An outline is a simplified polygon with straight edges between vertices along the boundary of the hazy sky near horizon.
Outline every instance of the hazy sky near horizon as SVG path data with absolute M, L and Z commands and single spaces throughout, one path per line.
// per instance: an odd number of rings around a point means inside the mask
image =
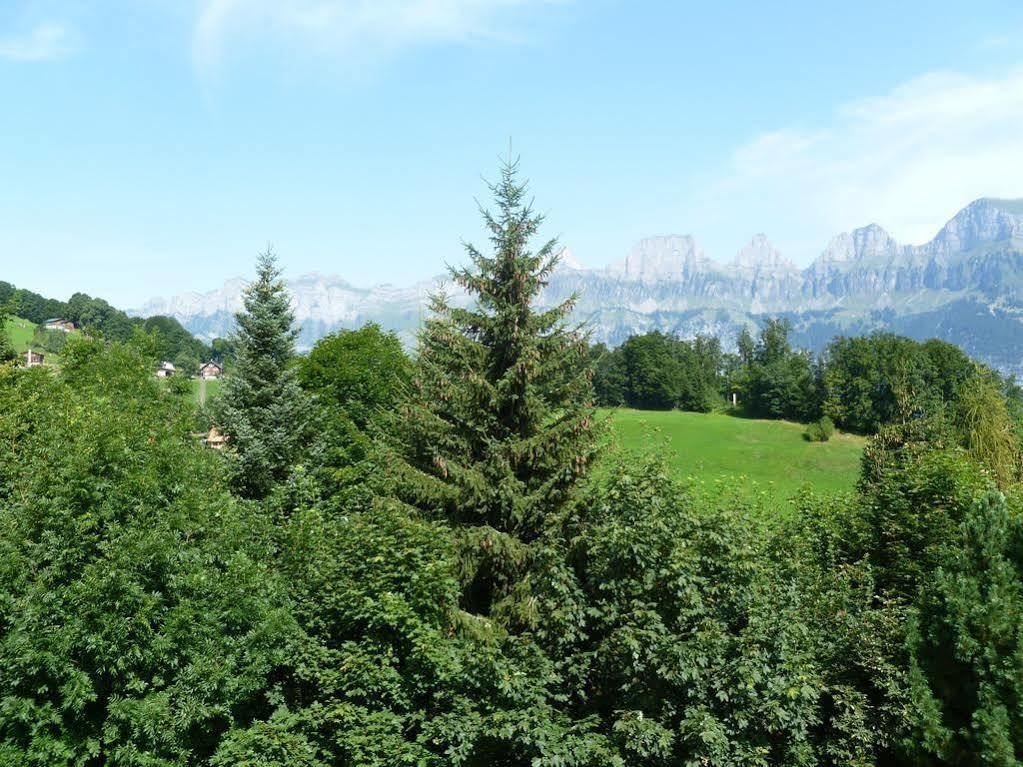
M 1023 4 L 1018 0 L 809 2 L 586 0 L 67 0 L 0 0 L 0 279 L 63 299 L 78 289 L 133 308 L 152 296 L 217 288 L 226 278 L 249 273 L 256 253 L 272 242 L 290 276 L 312 271 L 339 274 L 355 284 L 410 283 L 462 260 L 461 240 L 483 241 L 476 208 L 511 139 L 549 227 L 584 265 L 599 266 L 621 259 L 643 235 L 689 233 L 717 260 L 726 261 L 758 231 L 800 266 L 815 258 L 835 233 L 876 221 L 905 243 L 926 241 L 961 207 L 979 196 L 1023 197 Z

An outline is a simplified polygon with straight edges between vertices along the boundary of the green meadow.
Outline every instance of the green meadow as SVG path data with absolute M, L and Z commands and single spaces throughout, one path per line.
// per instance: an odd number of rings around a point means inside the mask
M 653 453 L 663 459 L 670 470 L 700 489 L 711 493 L 734 494 L 770 506 L 784 504 L 806 484 L 822 495 L 852 491 L 857 478 L 864 441 L 862 437 L 837 433 L 826 443 L 810 443 L 802 437 L 805 426 L 793 422 L 750 419 L 729 413 L 697 413 L 677 411 L 645 411 L 618 409 L 603 411 L 611 420 L 616 447 L 627 454 Z
M 205 379 L 205 397 L 207 402 L 218 395 L 221 383 L 220 379 Z M 201 396 L 200 392 L 203 385 L 203 380 L 197 377 L 191 380 L 196 402 L 200 402 Z
M 15 350 L 20 353 L 24 353 L 28 348 L 31 342 L 36 326 L 30 321 L 17 317 L 11 317 L 6 326 L 5 331 L 10 339 Z
M 56 353 L 37 348 L 32 344 L 37 325 L 28 320 L 18 317 L 10 317 L 4 329 L 11 341 L 15 351 L 22 356 L 31 347 L 45 355 L 45 363 L 49 365 L 59 365 L 60 355 Z

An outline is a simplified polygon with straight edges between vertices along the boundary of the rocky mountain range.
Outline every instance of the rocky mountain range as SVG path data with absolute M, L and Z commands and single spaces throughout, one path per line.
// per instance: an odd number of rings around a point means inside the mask
M 835 236 L 811 265 L 800 270 L 773 247 L 763 233 L 755 236 L 729 263 L 709 258 L 689 234 L 643 238 L 622 261 L 601 269 L 583 268 L 567 250 L 543 297 L 547 305 L 577 294 L 576 319 L 588 322 L 595 339 L 614 345 L 633 334 L 658 329 L 686 337 L 701 333 L 717 334 L 729 348 L 743 326 L 756 326 L 769 317 L 785 316 L 793 323 L 795 343 L 818 352 L 834 335 L 889 330 L 920 339 L 938 337 L 960 345 L 970 354 L 1010 374 L 1023 375 L 1023 200 L 979 199 L 956 214 L 929 243 L 916 246 L 899 244 L 876 223 Z M 444 289 L 455 303 L 468 300 L 439 277 L 402 288 L 390 284 L 361 289 L 338 277 L 311 274 L 289 281 L 297 319 L 303 325 L 299 345 L 307 347 L 329 332 L 373 321 L 398 332 L 411 344 L 431 293 Z M 210 338 L 230 333 L 245 281 L 235 278 L 216 291 L 153 300 L 136 312 L 143 315 L 170 314 L 198 336 Z

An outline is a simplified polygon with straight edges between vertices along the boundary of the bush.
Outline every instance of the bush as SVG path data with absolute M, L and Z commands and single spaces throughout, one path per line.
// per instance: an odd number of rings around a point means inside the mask
M 804 438 L 811 442 L 828 442 L 835 430 L 835 426 L 831 418 L 826 415 L 808 426 L 804 433 Z
M 129 347 L 83 338 L 68 341 L 62 376 L 41 368 L 23 371 L 0 370 L 0 558 L 0 765 L 203 765 L 224 732 L 272 712 L 269 689 L 295 635 L 280 582 L 268 564 L 268 534 L 254 507 L 237 503 L 227 494 L 216 457 L 190 437 L 189 404 L 163 395 L 145 357 Z
M 68 333 L 58 330 L 49 330 L 41 326 L 35 329 L 31 343 L 32 348 L 38 351 L 40 350 L 46 353 L 56 354 L 60 354 L 66 345 L 69 337 Z
M 581 627 L 563 625 L 550 655 L 561 658 L 566 688 L 580 691 L 581 714 L 598 719 L 617 753 L 610 763 L 662 767 L 686 764 L 825 764 L 823 745 L 811 731 L 821 728 L 837 747 L 845 736 L 834 733 L 830 713 L 818 706 L 831 692 L 824 688 L 816 638 L 802 618 L 801 600 L 792 580 L 751 540 L 750 531 L 757 524 L 745 508 L 722 507 L 693 498 L 656 462 L 613 464 L 610 477 L 586 501 L 568 559 L 576 565 L 574 588 L 558 580 L 548 605 L 558 604 L 546 626 L 572 615 L 579 616 Z M 573 609 L 564 595 L 574 594 L 579 601 Z

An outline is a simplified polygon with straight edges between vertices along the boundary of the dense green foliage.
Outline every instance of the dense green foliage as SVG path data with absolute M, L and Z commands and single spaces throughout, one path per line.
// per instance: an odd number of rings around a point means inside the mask
M 979 499 L 966 514 L 957 531 L 960 544 L 943 560 L 943 566 L 924 584 L 909 627 L 910 677 L 912 700 L 919 713 L 914 726 L 915 739 L 924 755 L 943 764 L 968 765 L 1014 765 L 1023 759 L 1023 605 L 1023 517 L 1009 511 L 1004 496 L 993 492 Z
M 1021 470 L 1021 426 L 1023 419 L 1015 401 L 1018 391 L 1014 386 L 1010 391 L 1011 400 L 1005 396 L 1002 382 L 996 380 L 992 374 L 978 371 L 968 382 L 959 388 L 951 405 L 951 421 L 958 433 L 960 442 L 976 460 L 988 466 L 1001 486 L 1007 486 L 1019 479 Z
M 222 733 L 270 710 L 269 683 L 275 668 L 285 660 L 292 622 L 271 564 L 259 512 L 230 498 L 218 467 L 189 434 L 188 413 L 181 402 L 161 395 L 146 359 L 130 347 L 105 349 L 97 341 L 78 339 L 69 344 L 60 378 L 45 369 L 0 371 L 0 619 L 0 765 L 189 765 L 201 763 L 217 748 Z
M 68 306 L 67 302 L 47 298 L 26 289 L 19 289 L 7 282 L 0 282 L 0 303 L 5 304 L 12 313 L 29 320 L 35 324 L 40 324 L 51 318 L 62 316 L 66 313 Z
M 883 426 L 934 413 L 945 404 L 953 401 L 966 383 L 976 378 L 976 366 L 958 347 L 936 340 L 921 343 L 891 334 L 876 334 L 872 336 L 836 339 L 828 347 L 823 378 L 826 395 L 823 408 L 841 427 L 863 433 L 873 433 Z
M 836 345 L 834 374 L 790 347 L 784 322 L 741 338 L 737 358 L 722 357 L 714 342 L 683 343 L 657 334 L 590 355 L 580 331 L 565 324 L 569 304 L 543 311 L 534 305 L 556 260 L 554 242 L 531 248 L 540 224 L 510 163 L 494 188 L 495 212 L 483 212 L 493 254 L 470 248 L 471 266 L 454 274 L 477 304 L 461 310 L 438 298 L 413 363 L 376 327 L 329 338 L 305 361 L 295 359 L 293 318 L 275 259 L 261 256 L 233 344 L 237 354 L 211 415 L 229 439 L 221 452 L 201 448 L 189 386 L 154 380 L 161 337 L 137 333 L 128 344 L 78 333 L 66 342 L 59 371 L 0 365 L 0 765 L 148 767 L 328 767 L 358 765 L 429 767 L 742 767 L 1019 765 L 1023 760 L 1023 520 L 1018 465 L 1019 401 L 1005 384 L 940 344 L 921 349 L 890 338 Z M 648 406 L 704 408 L 724 392 L 740 392 L 750 412 L 789 418 L 827 409 L 878 431 L 866 444 L 856 491 L 837 495 L 804 489 L 793 513 L 772 519 L 734 493 L 700 494 L 657 461 L 601 448 L 604 419 L 593 410 L 592 363 L 606 396 L 640 397 Z M 803 454 L 827 455 L 837 444 L 806 445 L 796 424 L 766 424 L 786 429 Z
M 804 432 L 804 437 L 807 441 L 814 442 L 828 442 L 834 434 L 835 430 L 835 426 L 830 417 L 825 415 L 818 420 L 810 424 Z
M 591 351 L 595 367 L 594 385 L 599 403 L 608 406 L 624 405 L 642 409 L 679 409 L 697 411 L 708 411 L 721 401 L 719 374 L 723 359 L 719 339 L 701 336 L 690 342 L 656 332 L 631 337 L 616 350 L 610 352 L 603 346 L 594 347 Z
M 581 593 L 577 598 L 581 623 L 557 642 L 579 710 L 597 718 L 622 764 L 668 765 L 691 764 L 815 764 L 819 753 L 814 731 L 825 714 L 818 706 L 824 679 L 814 660 L 814 635 L 800 619 L 801 599 L 765 550 L 752 545 L 750 531 L 757 523 L 740 509 L 699 509 L 657 463 L 618 467 L 606 485 L 596 488 L 569 555 L 577 570 Z
M 737 395 L 747 412 L 757 417 L 811 421 L 810 415 L 819 413 L 819 387 L 810 355 L 794 350 L 789 343 L 789 325 L 783 321 L 769 320 L 755 340 L 747 330 L 739 337 L 737 355 L 723 354 L 719 339 L 703 336 L 688 341 L 656 331 L 630 338 L 614 351 L 598 345 L 591 352 L 595 368 L 594 385 L 599 404 L 606 406 L 624 405 L 641 409 L 677 409 L 706 412 Z
M 378 325 L 370 323 L 357 330 L 344 330 L 319 340 L 310 353 L 301 359 L 298 372 L 300 383 L 304 389 L 317 395 L 322 402 L 341 409 L 362 429 L 382 413 L 391 409 L 397 404 L 411 376 L 411 363 L 395 334 L 382 331 Z
M 7 331 L 7 326 L 11 318 L 10 313 L 5 305 L 0 304 L 0 363 L 11 361 L 16 356 L 16 352 Z
M 745 407 L 754 416 L 767 418 L 782 418 L 800 421 L 811 420 L 807 417 L 818 412 L 818 393 L 810 354 L 792 349 L 789 340 L 790 327 L 787 321 L 768 320 L 750 352 L 744 352 L 741 358 L 742 367 L 738 377 L 740 387 L 745 398 Z M 747 339 L 740 339 L 740 349 L 747 349 Z

